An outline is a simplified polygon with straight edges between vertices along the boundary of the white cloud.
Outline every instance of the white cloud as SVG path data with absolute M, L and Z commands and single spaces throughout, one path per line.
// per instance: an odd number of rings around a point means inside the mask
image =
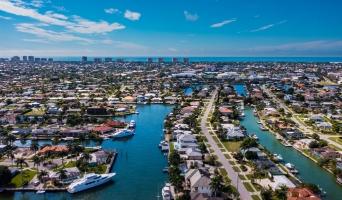
M 113 8 L 107 8 L 109 9 L 104 9 L 104 12 L 108 14 L 112 14 L 120 12 L 119 9 Z
M 9 20 L 13 19 L 10 17 L 0 15 L 0 19 Z
M 273 24 L 269 24 L 258 28 L 256 29 L 251 30 L 250 32 L 257 32 L 269 29 L 277 25 L 280 25 L 287 22 L 287 20 L 284 20 Z
M 34 35 L 42 39 L 46 39 L 46 40 L 62 42 L 73 41 L 77 41 L 85 43 L 90 43 L 93 41 L 92 40 L 85 38 L 73 35 L 73 34 L 62 32 L 58 32 L 44 29 L 43 27 L 49 26 L 45 24 L 35 24 L 25 23 L 21 23 L 16 25 L 16 28 L 18 31 Z
M 85 19 L 82 18 L 78 16 L 74 16 L 74 19 L 76 23 L 73 23 L 67 26 L 66 27 L 71 31 L 72 31 L 85 34 L 100 33 L 104 33 L 111 32 L 115 30 L 125 29 L 125 26 L 118 23 L 113 23 L 109 24 L 108 22 L 104 21 L 102 21 L 96 22 Z
M 44 14 L 53 18 L 64 20 L 67 20 L 68 18 L 68 17 L 62 14 L 55 13 L 52 11 L 48 11 Z
M 65 27 L 71 32 L 75 32 L 87 34 L 98 33 L 107 33 L 116 30 L 124 29 L 126 27 L 118 23 L 109 23 L 105 21 L 101 21 L 97 22 L 84 19 L 78 16 L 74 16 L 71 21 L 64 15 L 50 11 L 49 11 L 44 14 L 39 13 L 37 10 L 27 7 L 19 3 L 14 3 L 10 1 L 6 0 L 2 0 L 0 3 L 0 10 L 5 12 L 19 16 L 28 17 L 47 24 Z
M 139 12 L 135 12 L 128 10 L 126 10 L 124 14 L 124 16 L 125 18 L 130 20 L 132 21 L 136 21 L 140 19 L 141 15 Z
M 237 21 L 235 18 L 233 19 L 225 20 L 221 22 L 213 24 L 209 27 L 213 28 L 219 28 L 223 26 L 231 23 Z
M 184 15 L 186 20 L 189 21 L 196 21 L 200 18 L 199 17 L 196 13 L 194 14 L 193 14 L 187 11 L 184 11 Z

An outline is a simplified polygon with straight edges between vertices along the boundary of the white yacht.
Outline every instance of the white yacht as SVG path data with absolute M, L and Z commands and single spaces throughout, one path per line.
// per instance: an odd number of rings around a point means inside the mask
M 292 163 L 286 163 L 285 166 L 291 173 L 296 174 L 298 173 L 298 171 Z
M 279 154 L 273 154 L 273 156 L 274 160 L 279 161 L 283 161 L 283 157 Z
M 135 121 L 133 120 L 131 120 L 129 124 L 129 128 L 132 129 L 134 129 L 136 125 Z
M 113 179 L 112 178 L 117 174 L 113 173 L 103 174 L 99 174 L 89 173 L 91 174 L 87 174 L 82 178 L 78 179 L 73 182 L 67 187 L 67 191 L 70 193 L 75 193 L 92 188 L 103 184 Z
M 172 198 L 171 189 L 171 185 L 170 183 L 166 183 L 164 187 L 162 189 L 162 196 L 163 200 L 170 200 L 174 198 Z
M 114 133 L 113 133 L 111 137 L 114 138 L 119 138 L 131 136 L 135 134 L 134 130 L 124 129 L 118 131 Z

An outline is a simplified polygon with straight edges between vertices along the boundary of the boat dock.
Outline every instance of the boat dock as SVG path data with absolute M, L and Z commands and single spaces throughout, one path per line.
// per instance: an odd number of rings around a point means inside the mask
M 118 153 L 119 152 L 115 151 L 114 150 L 113 155 L 107 168 L 105 173 L 110 173 L 115 162 L 117 157 Z

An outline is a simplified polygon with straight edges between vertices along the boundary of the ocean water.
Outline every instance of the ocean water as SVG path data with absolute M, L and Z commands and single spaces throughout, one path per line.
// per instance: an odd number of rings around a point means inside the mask
M 190 62 L 342 62 L 342 57 L 188 57 Z M 127 62 L 145 62 L 147 61 L 147 57 L 111 57 L 114 61 L 117 59 L 122 59 Z M 81 61 L 81 57 L 53 57 L 55 61 Z M 165 62 L 171 62 L 173 57 L 163 57 Z M 157 62 L 157 59 L 161 56 L 154 56 L 156 57 L 150 56 L 153 58 L 153 62 Z M 176 56 L 180 62 L 182 62 L 184 57 L 178 57 Z M 93 61 L 95 57 L 88 57 L 88 61 Z

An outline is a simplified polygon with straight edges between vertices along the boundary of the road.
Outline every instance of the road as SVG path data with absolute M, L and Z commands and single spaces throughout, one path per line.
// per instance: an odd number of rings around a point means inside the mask
M 227 172 L 229 177 L 232 181 L 231 184 L 238 189 L 238 191 L 240 194 L 240 199 L 247 200 L 251 200 L 251 193 L 247 191 L 247 190 L 240 179 L 238 175 L 238 173 L 233 170 L 232 166 L 226 158 L 223 153 L 219 148 L 217 144 L 214 140 L 209 131 L 206 125 L 207 120 L 211 109 L 212 109 L 215 98 L 217 94 L 217 88 L 212 95 L 211 99 L 206 108 L 204 115 L 201 120 L 201 129 L 206 138 L 207 138 L 208 142 L 213 150 L 214 150 L 214 154 L 217 156 L 218 160 L 222 165 Z
M 342 145 L 336 142 L 329 139 L 332 135 L 328 135 L 320 133 L 321 132 L 314 131 L 310 128 L 303 122 L 294 117 L 295 113 L 296 114 L 293 110 L 289 108 L 279 99 L 270 91 L 264 86 L 262 88 L 265 93 L 270 97 L 271 97 L 276 104 L 281 108 L 282 108 L 287 112 L 292 114 L 291 120 L 295 122 L 298 126 L 300 130 L 302 130 L 305 134 L 309 134 L 311 135 L 315 133 L 319 135 L 321 139 L 322 139 L 335 146 L 341 149 L 342 149 Z

